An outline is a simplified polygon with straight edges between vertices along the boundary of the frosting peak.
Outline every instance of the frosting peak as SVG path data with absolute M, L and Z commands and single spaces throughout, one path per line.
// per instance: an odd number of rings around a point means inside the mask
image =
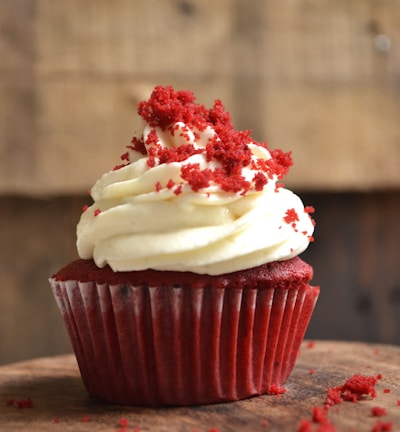
M 138 103 L 138 112 L 141 119 L 140 125 L 126 151 L 121 157 L 123 163 L 104 175 L 91 190 L 94 204 L 83 213 L 77 229 L 78 238 L 77 245 L 81 258 L 93 258 L 99 267 L 109 264 L 114 271 L 126 271 L 147 269 L 189 271 L 200 273 L 219 274 L 240 270 L 272 261 L 288 259 L 300 253 L 308 246 L 313 230 L 313 222 L 309 215 L 311 208 L 305 209 L 300 199 L 277 183 L 287 172 L 292 164 L 290 153 L 269 149 L 266 143 L 259 143 L 252 139 L 249 131 L 235 131 L 230 116 L 218 99 L 210 110 L 195 102 L 193 93 L 186 91 L 176 91 L 171 87 L 156 86 L 149 100 Z

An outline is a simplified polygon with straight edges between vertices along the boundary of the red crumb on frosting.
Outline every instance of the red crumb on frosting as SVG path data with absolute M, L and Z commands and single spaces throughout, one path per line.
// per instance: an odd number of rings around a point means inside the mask
M 96 217 L 97 216 L 101 213 L 101 210 L 100 209 L 96 209 L 94 212 L 94 216 Z
M 294 208 L 291 208 L 286 211 L 284 218 L 283 218 L 286 223 L 289 224 L 295 225 L 296 222 L 299 221 L 299 217 L 297 213 Z
M 181 170 L 181 174 L 182 178 L 188 182 L 194 192 L 198 192 L 201 188 L 205 188 L 209 186 L 211 181 L 213 177 L 213 172 L 209 169 L 200 170 L 199 164 L 185 164 Z
M 148 134 L 145 143 L 143 137 L 134 137 L 127 148 L 148 156 L 147 164 L 151 167 L 167 163 L 182 162 L 195 154 L 204 153 L 207 161 L 216 163 L 216 169 L 202 169 L 198 164 L 192 164 L 188 167 L 182 167 L 181 177 L 188 182 L 194 192 L 207 187 L 212 183 L 219 185 L 224 191 L 245 194 L 250 188 L 260 192 L 270 179 L 279 180 L 285 176 L 292 164 L 291 153 L 286 153 L 281 150 L 269 150 L 266 143 L 259 143 L 251 138 L 251 130 L 237 131 L 233 127 L 230 115 L 225 109 L 221 101 L 216 99 L 212 108 L 208 109 L 203 105 L 196 102 L 194 94 L 189 91 L 176 91 L 170 86 L 156 86 L 148 100 L 138 103 L 138 113 L 153 129 Z M 180 135 L 187 143 L 173 148 L 164 148 L 159 144 L 155 127 L 168 132 L 173 136 L 177 133 L 177 122 L 183 123 L 187 130 L 183 130 Z M 189 132 L 193 133 L 195 138 L 209 126 L 214 129 L 215 135 L 201 148 L 195 147 L 190 141 Z M 257 145 L 268 149 L 271 159 L 254 159 L 249 144 Z M 248 167 L 255 171 L 252 181 L 246 180 L 242 173 L 243 167 Z M 120 156 L 126 166 L 129 162 L 129 151 Z

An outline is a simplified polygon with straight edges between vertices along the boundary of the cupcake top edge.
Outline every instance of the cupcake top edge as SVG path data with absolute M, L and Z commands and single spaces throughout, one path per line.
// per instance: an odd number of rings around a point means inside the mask
M 229 115 L 220 100 L 216 100 L 210 109 L 196 102 L 194 94 L 188 91 L 176 91 L 172 86 L 156 86 L 149 99 L 138 103 L 138 127 L 121 157 L 121 162 L 99 179 L 91 190 L 92 205 L 85 207 L 77 227 L 77 249 L 81 259 L 93 259 L 99 269 L 108 266 L 115 272 L 152 270 L 190 272 L 199 274 L 218 275 L 249 269 L 266 263 L 291 259 L 305 250 L 313 239 L 314 222 L 311 216 L 313 208 L 304 206 L 300 198 L 284 187 L 281 182 L 292 164 L 291 154 L 269 148 L 268 144 L 255 141 L 248 130 L 236 131 Z
M 115 272 L 107 265 L 100 269 L 92 259 L 86 260 L 78 259 L 61 268 L 52 278 L 55 282 L 76 281 L 80 283 L 95 283 L 100 285 L 105 284 L 110 286 L 121 285 L 149 288 L 154 287 L 182 288 L 201 289 L 207 288 L 218 289 L 274 289 L 279 288 L 283 289 L 298 288 L 308 285 L 313 276 L 313 268 L 297 256 L 289 260 L 264 264 L 253 268 L 220 275 L 197 274 L 190 272 L 147 270 Z

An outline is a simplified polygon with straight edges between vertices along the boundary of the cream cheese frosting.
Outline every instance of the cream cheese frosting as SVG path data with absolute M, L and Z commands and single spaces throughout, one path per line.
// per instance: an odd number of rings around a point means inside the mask
M 279 183 L 291 165 L 290 155 L 277 150 L 270 150 L 265 143 L 258 143 L 251 138 L 249 131 L 235 131 L 220 101 L 216 101 L 212 109 L 208 110 L 202 105 L 196 103 L 193 94 L 185 91 L 177 92 L 171 87 L 157 86 L 150 99 L 139 104 L 139 126 L 126 152 L 121 157 L 123 163 L 101 177 L 90 191 L 94 203 L 83 212 L 77 228 L 77 245 L 79 256 L 84 259 L 93 258 L 99 268 L 108 264 L 114 271 L 129 271 L 150 269 L 159 270 L 187 271 L 215 275 L 251 268 L 269 262 L 289 259 L 304 251 L 312 239 L 314 224 L 310 214 L 314 209 L 304 206 L 300 198 Z

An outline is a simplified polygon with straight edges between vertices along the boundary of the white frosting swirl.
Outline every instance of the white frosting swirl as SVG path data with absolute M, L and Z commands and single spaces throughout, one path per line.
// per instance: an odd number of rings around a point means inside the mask
M 125 157 L 127 165 L 107 173 L 97 181 L 92 190 L 93 205 L 83 212 L 77 228 L 77 246 L 80 257 L 84 259 L 93 258 L 97 266 L 102 267 L 108 264 L 115 271 L 129 271 L 146 269 L 184 271 L 217 275 L 250 268 L 269 262 L 289 259 L 301 253 L 308 246 L 313 230 L 313 223 L 300 198 L 288 190 L 276 185 L 278 179 L 276 174 L 268 175 L 266 184 L 261 188 L 254 188 L 255 164 L 242 167 L 241 174 L 251 185 L 248 190 L 235 192 L 223 190 L 219 184 L 211 180 L 208 185 L 197 190 L 182 177 L 182 166 L 198 166 L 200 170 L 208 169 L 212 171 L 220 168 L 220 161 L 208 160 L 204 151 L 194 154 L 181 161 L 163 163 L 155 156 L 149 164 L 150 155 L 141 153 L 130 146 L 129 150 Z M 146 143 L 147 152 L 156 141 L 158 148 L 169 149 L 189 144 L 200 151 L 215 137 L 216 131 L 209 125 L 202 131 L 178 121 L 169 129 L 152 126 L 143 121 L 136 138 Z M 251 140 L 248 144 L 253 162 L 267 161 L 272 157 L 267 148 Z

